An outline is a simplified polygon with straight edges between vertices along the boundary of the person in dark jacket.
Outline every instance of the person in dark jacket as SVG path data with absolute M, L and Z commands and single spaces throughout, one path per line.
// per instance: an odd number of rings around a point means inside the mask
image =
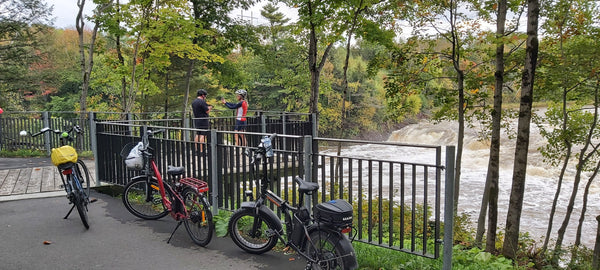
M 197 92 L 197 98 L 192 102 L 192 106 L 194 117 L 194 127 L 197 129 L 204 129 L 196 131 L 195 141 L 200 143 L 200 151 L 203 151 L 203 145 L 206 141 L 206 136 L 208 131 L 205 131 L 210 128 L 209 118 L 210 109 L 211 111 L 212 107 L 206 103 L 207 91 L 203 89 L 199 89 Z

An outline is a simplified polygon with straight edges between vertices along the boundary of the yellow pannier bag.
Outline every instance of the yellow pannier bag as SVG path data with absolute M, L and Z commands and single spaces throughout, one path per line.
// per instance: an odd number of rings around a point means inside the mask
M 69 146 L 64 146 L 57 148 L 53 148 L 51 154 L 51 160 L 54 165 L 57 166 L 65 163 L 72 162 L 74 163 L 77 162 L 78 156 L 76 151 L 73 147 Z

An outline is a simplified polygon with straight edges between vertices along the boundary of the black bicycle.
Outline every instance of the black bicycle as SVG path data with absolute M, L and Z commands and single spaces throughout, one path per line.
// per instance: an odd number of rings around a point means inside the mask
M 90 191 L 90 174 L 88 169 L 84 162 L 78 158 L 75 148 L 69 145 L 76 137 L 72 134 L 80 135 L 84 133 L 78 125 L 72 125 L 68 131 L 55 130 L 45 127 L 35 134 L 31 134 L 26 131 L 21 131 L 21 135 L 25 135 L 30 134 L 33 138 L 45 133 L 53 133 L 59 137 L 61 147 L 53 148 L 51 152 L 51 159 L 53 164 L 58 168 L 62 183 L 61 187 L 65 189 L 69 203 L 73 205 L 63 219 L 67 219 L 75 207 L 78 212 L 85 229 L 89 229 L 89 223 L 87 214 L 88 210 L 87 206 L 92 202 L 89 197 Z
M 263 170 L 263 177 L 256 180 L 260 190 L 255 201 L 251 190 L 246 190 L 245 195 L 250 201 L 243 202 L 240 209 L 235 210 L 229 221 L 228 231 L 236 245 L 247 252 L 255 254 L 261 254 L 270 250 L 274 247 L 279 239 L 307 260 L 306 269 L 354 269 L 358 267 L 355 252 L 350 240 L 346 234 L 352 231 L 353 210 L 351 205 L 343 200 L 336 200 L 322 203 L 314 206 L 312 217 L 304 203 L 304 196 L 312 195 L 319 187 L 317 183 L 307 182 L 298 177 L 293 180 L 298 184 L 299 198 L 299 205 L 295 207 L 268 189 L 269 183 L 267 176 L 267 158 L 273 156 L 273 151 L 271 143 L 275 135 L 263 137 L 258 148 L 250 150 L 252 174 L 256 174 L 256 160 L 262 160 Z M 285 218 L 285 232 L 279 217 L 265 204 L 268 200 L 280 209 Z

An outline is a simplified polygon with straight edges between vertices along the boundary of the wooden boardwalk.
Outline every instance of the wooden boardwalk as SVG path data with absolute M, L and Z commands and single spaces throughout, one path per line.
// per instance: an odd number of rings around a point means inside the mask
M 63 191 L 61 177 L 56 167 L 52 166 L 42 166 L 37 166 L 22 168 L 0 169 L 0 198 L 10 196 L 15 196 L 31 194 L 43 195 L 50 192 Z M 95 168 L 95 164 L 93 160 L 84 160 L 90 172 L 91 183 L 91 187 L 96 186 Z

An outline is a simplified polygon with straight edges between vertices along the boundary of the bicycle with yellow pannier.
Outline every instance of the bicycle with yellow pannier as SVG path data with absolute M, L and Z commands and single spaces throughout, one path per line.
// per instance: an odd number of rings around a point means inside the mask
M 78 158 L 77 150 L 68 143 L 74 142 L 74 132 L 78 136 L 83 133 L 82 129 L 77 125 L 73 125 L 68 131 L 54 130 L 46 127 L 34 134 L 29 134 L 33 137 L 49 132 L 59 136 L 61 146 L 51 150 L 51 161 L 58 169 L 62 182 L 62 186 L 65 190 L 70 203 L 73 205 L 64 218 L 66 220 L 75 207 L 85 228 L 89 230 L 88 211 L 88 205 L 92 202 L 89 197 L 90 191 L 90 173 L 84 162 Z M 30 133 L 26 131 L 21 131 L 21 135 L 25 136 Z

